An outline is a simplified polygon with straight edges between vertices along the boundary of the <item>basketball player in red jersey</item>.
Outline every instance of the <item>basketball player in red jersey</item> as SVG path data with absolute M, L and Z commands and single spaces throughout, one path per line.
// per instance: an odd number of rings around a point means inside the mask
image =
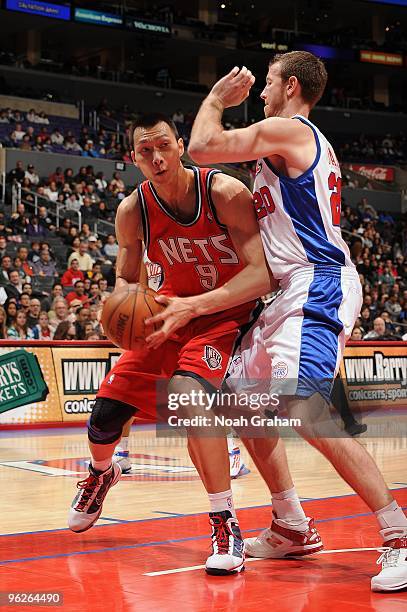
M 116 220 L 116 231 L 119 244 L 116 290 L 124 290 L 139 280 L 144 241 L 150 261 L 159 263 L 163 268 L 164 282 L 159 292 L 167 296 L 188 296 L 227 286 L 228 281 L 236 275 L 248 295 L 243 300 L 239 290 L 239 300 L 245 303 L 214 315 L 195 320 L 192 324 L 178 330 L 177 338 L 170 338 L 157 350 L 143 347 L 136 351 L 126 351 L 101 385 L 88 426 L 89 446 L 92 457 L 88 479 L 78 483 L 79 491 L 70 509 L 69 528 L 79 533 L 90 528 L 101 514 L 103 501 L 107 491 L 120 479 L 121 469 L 112 459 L 116 443 L 120 438 L 123 426 L 134 414 L 155 419 L 156 381 L 165 377 L 169 379 L 168 392 L 176 394 L 207 391 L 212 392 L 221 386 L 240 328 L 250 321 L 255 304 L 249 300 L 270 290 L 270 283 L 275 284 L 268 274 L 250 193 L 242 183 L 215 170 L 182 167 L 180 159 L 185 149 L 173 123 L 163 115 L 156 114 L 139 119 L 134 126 L 132 159 L 148 179 L 119 205 Z M 233 504 L 226 437 L 193 437 L 189 431 L 188 451 L 209 495 L 213 551 L 206 563 L 206 572 L 214 574 L 228 574 L 243 570 L 244 547 Z M 302 545 L 303 555 L 312 551 L 306 546 Z M 287 462 L 279 458 L 286 471 Z
M 131 427 L 134 421 L 138 421 L 136 416 L 130 419 L 124 426 L 122 432 L 122 436 L 115 449 L 113 460 L 119 464 L 123 474 L 131 473 L 132 467 L 131 459 L 129 449 Z M 157 263 L 149 261 L 146 253 L 144 253 L 142 267 L 141 265 L 139 282 L 148 286 L 155 291 L 159 290 L 163 282 L 163 274 L 161 266 Z M 240 449 L 235 439 L 232 435 L 228 435 L 227 440 L 229 456 L 230 472 L 231 480 L 247 474 L 249 471 L 243 462 Z

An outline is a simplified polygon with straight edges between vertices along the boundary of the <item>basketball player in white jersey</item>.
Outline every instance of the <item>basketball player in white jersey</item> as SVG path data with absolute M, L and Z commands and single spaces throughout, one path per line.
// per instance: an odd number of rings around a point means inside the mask
M 247 389 L 249 381 L 262 379 L 271 390 L 274 384 L 285 381 L 285 404 L 290 416 L 301 418 L 303 425 L 297 431 L 327 458 L 342 477 L 361 497 L 375 514 L 386 549 L 381 558 L 383 570 L 370 582 L 373 590 L 392 591 L 407 587 L 407 517 L 392 496 L 371 456 L 357 441 L 346 435 L 341 436 L 329 417 L 327 400 L 343 354 L 343 350 L 360 310 L 363 295 L 359 279 L 340 231 L 341 177 L 339 165 L 330 143 L 308 119 L 311 110 L 323 94 L 327 78 L 324 64 L 309 52 L 296 51 L 276 56 L 270 63 L 263 93 L 265 119 L 246 128 L 225 132 L 220 120 L 225 108 L 237 106 L 247 98 L 255 79 L 247 68 L 235 68 L 215 85 L 203 103 L 193 126 L 189 150 L 191 156 L 197 163 L 236 162 L 258 159 L 254 190 L 254 201 L 268 266 L 284 291 L 263 313 L 258 323 L 243 339 L 240 353 L 231 372 L 233 390 Z M 223 310 L 251 297 L 233 278 L 227 285 L 206 294 L 185 299 L 159 299 L 169 307 L 153 320 L 165 322 L 162 329 L 151 336 L 149 342 L 154 346 L 191 318 Z M 273 556 L 269 529 L 246 542 L 246 552 L 257 557 Z M 262 452 L 265 440 L 256 439 L 246 443 L 262 475 L 267 474 L 267 456 Z

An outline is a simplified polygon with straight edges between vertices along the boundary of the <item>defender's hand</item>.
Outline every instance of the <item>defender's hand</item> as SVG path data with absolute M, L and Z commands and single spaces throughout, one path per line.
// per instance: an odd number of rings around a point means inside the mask
M 163 323 L 162 328 L 146 337 L 146 342 L 149 348 L 156 349 L 171 336 L 172 336 L 177 329 L 186 325 L 190 320 L 196 316 L 195 310 L 187 299 L 177 297 L 171 298 L 160 295 L 154 299 L 159 303 L 167 306 L 162 312 L 152 317 L 145 319 L 145 324 L 150 325 L 159 323 Z
M 224 108 L 226 108 L 240 105 L 249 95 L 250 90 L 255 81 L 254 75 L 244 65 L 241 69 L 235 67 L 225 76 L 218 81 L 213 87 L 208 97 L 214 96 Z

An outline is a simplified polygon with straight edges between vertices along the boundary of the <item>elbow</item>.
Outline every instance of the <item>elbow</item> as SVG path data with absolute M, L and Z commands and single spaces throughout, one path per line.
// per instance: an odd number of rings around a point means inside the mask
M 188 153 L 193 161 L 199 164 L 204 164 L 208 162 L 207 151 L 208 153 L 208 144 L 201 142 L 191 142 L 188 147 Z
M 220 161 L 219 157 L 224 148 L 224 143 L 221 137 L 214 135 L 210 137 L 199 139 L 192 137 L 188 147 L 188 153 L 195 162 L 199 164 L 206 164 Z

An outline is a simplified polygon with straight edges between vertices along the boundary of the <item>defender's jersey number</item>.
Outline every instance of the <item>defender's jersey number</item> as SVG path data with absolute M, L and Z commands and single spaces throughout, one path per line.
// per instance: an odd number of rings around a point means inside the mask
M 338 226 L 340 225 L 341 211 L 341 177 L 336 175 L 332 170 L 328 178 L 328 187 L 331 192 L 330 201 L 331 210 L 332 216 L 332 221 L 333 225 Z
M 256 213 L 258 220 L 262 219 L 269 214 L 272 214 L 275 210 L 275 204 L 274 202 L 268 186 L 262 186 L 260 190 L 253 193 L 253 199 Z

